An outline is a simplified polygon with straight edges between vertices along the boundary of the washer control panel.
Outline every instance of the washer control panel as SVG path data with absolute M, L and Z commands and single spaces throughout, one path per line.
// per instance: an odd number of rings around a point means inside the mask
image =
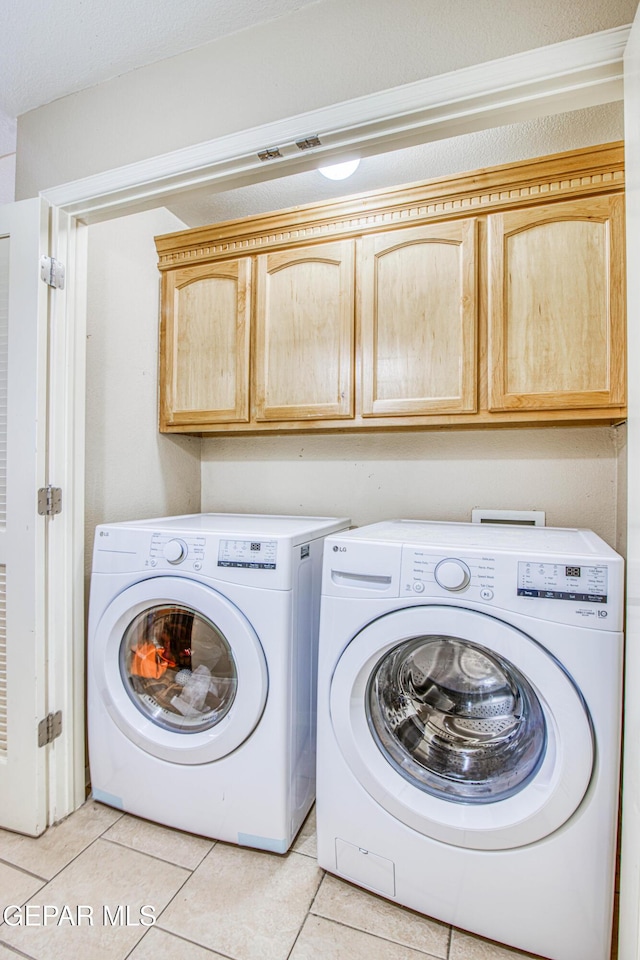
M 496 557 L 487 556 L 472 558 L 467 557 L 435 555 L 423 549 L 405 546 L 402 552 L 402 562 L 400 592 L 402 596 L 416 595 L 435 596 L 446 594 L 458 594 L 474 588 L 474 595 L 486 601 L 493 599 L 495 593 L 496 573 Z
M 162 566 L 166 563 L 172 566 L 179 566 L 188 559 L 195 570 L 201 569 L 205 554 L 205 537 L 201 536 L 185 537 L 177 537 L 170 534 L 156 533 L 152 536 L 148 559 L 144 566 L 153 567 Z
M 518 562 L 517 591 L 518 596 L 546 599 L 564 600 L 576 602 L 607 603 L 608 587 L 608 566 L 589 566 L 581 564 L 547 563 L 526 560 Z
M 272 570 L 276 570 L 277 548 L 277 540 L 252 540 L 220 539 L 217 564 L 220 567 L 228 567 Z
M 594 559 L 590 562 L 584 557 L 564 556 L 550 562 L 547 557 L 536 559 L 532 556 L 482 553 L 436 554 L 414 545 L 403 545 L 399 596 L 425 601 L 448 597 L 486 605 L 497 610 L 512 610 L 528 614 L 539 619 L 563 623 L 595 626 L 601 629 L 620 629 L 622 605 L 612 606 L 612 598 L 620 594 L 621 567 Z

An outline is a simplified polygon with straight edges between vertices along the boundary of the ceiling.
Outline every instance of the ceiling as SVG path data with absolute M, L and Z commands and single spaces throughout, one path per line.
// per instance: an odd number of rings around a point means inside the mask
M 2 0 L 3 28 L 0 33 L 0 158 L 15 151 L 16 117 L 45 104 L 126 73 L 256 25 L 288 15 L 325 0 L 180 0 L 109 0 L 64 0 L 54 5 L 48 0 Z M 324 180 L 315 170 L 266 180 L 235 190 L 197 190 L 177 195 L 167 206 L 189 227 L 220 220 L 452 173 L 495 163 L 495 132 L 488 130 L 435 143 L 428 143 L 363 160 L 357 177 L 339 183 Z M 550 117 L 502 129 L 500 154 L 502 162 L 592 143 L 587 116 L 573 120 L 571 127 L 575 143 L 568 141 L 563 119 Z M 621 122 L 620 104 L 607 104 L 597 107 L 597 127 L 605 139 L 618 139 Z M 603 8 L 634 7 L 636 0 L 604 0 Z M 563 23 L 574 4 L 570 3 L 561 18 L 563 31 L 572 33 Z M 540 9 L 550 6 L 545 0 Z
M 0 157 L 13 151 L 16 117 L 39 106 L 140 67 L 180 53 L 262 22 L 284 16 L 319 0 L 179 0 L 109 0 L 64 0 L 55 4 L 48 0 L 3 0 L 0 40 Z

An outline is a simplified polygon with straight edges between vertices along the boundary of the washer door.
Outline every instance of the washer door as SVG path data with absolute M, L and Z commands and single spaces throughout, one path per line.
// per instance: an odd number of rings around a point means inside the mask
M 131 741 L 153 756 L 176 763 L 197 764 L 221 759 L 242 744 L 258 724 L 265 706 L 268 684 L 266 661 L 259 639 L 247 619 L 231 602 L 207 586 L 179 577 L 158 577 L 135 584 L 116 597 L 104 612 L 92 641 L 94 678 L 105 706 L 114 722 Z
M 558 829 L 578 808 L 590 782 L 595 758 L 592 729 L 585 703 L 566 671 L 537 641 L 502 621 L 471 610 L 433 605 L 407 608 L 376 619 L 353 638 L 337 664 L 330 689 L 330 712 L 334 733 L 347 763 L 366 791 L 390 814 L 426 836 L 469 849 L 507 849 L 533 843 Z

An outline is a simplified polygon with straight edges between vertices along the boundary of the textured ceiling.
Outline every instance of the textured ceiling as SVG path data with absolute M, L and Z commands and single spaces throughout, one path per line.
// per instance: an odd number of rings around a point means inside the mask
M 259 23 L 286 15 L 317 0 L 179 0 L 108 0 L 64 0 L 56 4 L 48 0 L 2 0 L 0 18 L 0 156 L 9 151 L 6 146 L 15 136 L 15 117 L 39 106 L 142 66 L 180 53 Z

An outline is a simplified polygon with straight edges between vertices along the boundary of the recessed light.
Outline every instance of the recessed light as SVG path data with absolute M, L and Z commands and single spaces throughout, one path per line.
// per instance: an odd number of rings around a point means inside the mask
M 359 158 L 330 165 L 317 168 L 321 174 L 327 178 L 333 180 L 340 180 L 345 179 L 353 174 L 357 168 L 360 162 Z

